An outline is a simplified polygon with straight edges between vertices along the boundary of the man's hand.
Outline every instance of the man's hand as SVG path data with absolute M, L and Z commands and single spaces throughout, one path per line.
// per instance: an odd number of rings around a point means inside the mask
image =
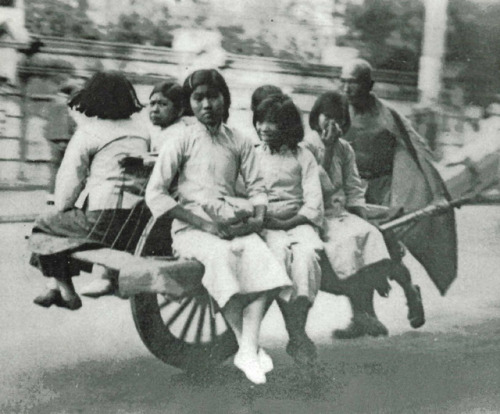
M 132 175 L 124 174 L 124 178 L 122 182 L 121 187 L 126 191 L 139 196 L 143 196 L 149 179 L 149 177 L 139 177 Z

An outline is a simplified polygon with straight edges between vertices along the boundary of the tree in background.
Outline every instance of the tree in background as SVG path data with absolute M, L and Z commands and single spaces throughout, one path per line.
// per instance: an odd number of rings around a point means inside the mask
M 500 6 L 497 2 L 481 3 L 468 0 L 452 0 L 449 5 L 449 19 L 447 43 L 446 66 L 449 77 L 463 86 L 467 102 L 485 107 L 493 101 L 499 101 L 500 85 L 500 27 L 498 23 L 500 19 Z
M 170 16 L 167 8 L 165 6 L 160 12 L 155 22 L 147 17 L 134 12 L 130 14 L 121 14 L 116 23 L 110 23 L 106 28 L 105 40 L 109 41 L 130 43 L 137 44 L 150 44 L 156 46 L 160 46 L 171 47 L 172 43 L 172 36 L 171 31 L 178 26 L 170 24 Z
M 424 9 L 421 1 L 409 0 L 370 0 L 360 4 L 349 3 L 346 8 L 345 15 L 345 23 L 349 32 L 344 36 L 338 39 L 338 45 L 354 47 L 360 51 L 360 55 L 368 60 L 378 69 L 409 71 L 417 71 L 421 50 Z
M 448 12 L 447 51 L 445 59 L 445 82 L 448 87 L 458 85 L 464 90 L 466 103 L 485 106 L 497 99 L 500 91 L 500 25 L 500 3 L 492 1 L 453 0 L 449 2 Z M 418 72 L 424 22 L 424 7 L 422 1 L 410 0 L 370 0 L 363 3 L 350 4 L 346 7 L 345 22 L 349 32 L 338 40 L 339 45 L 355 47 L 360 51 L 360 55 L 368 60 L 378 69 L 409 71 Z
M 67 37 L 96 40 L 100 39 L 101 35 L 93 23 L 88 17 L 83 9 L 83 0 L 80 1 L 80 7 L 75 7 L 62 0 L 25 0 L 26 22 L 26 27 L 31 33 L 48 36 Z

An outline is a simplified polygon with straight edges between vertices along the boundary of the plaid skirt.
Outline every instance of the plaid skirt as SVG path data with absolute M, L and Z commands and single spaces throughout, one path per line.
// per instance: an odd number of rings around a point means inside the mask
M 144 228 L 151 215 L 145 204 L 141 202 L 132 209 L 86 211 L 77 209 L 54 213 L 39 217 L 35 222 L 29 242 L 29 247 L 32 253 L 30 264 L 40 269 L 44 276 L 70 277 L 78 274 L 82 270 L 90 271 L 91 265 L 82 265 L 71 258 L 71 253 L 78 251 L 99 247 L 108 247 L 133 253 Z

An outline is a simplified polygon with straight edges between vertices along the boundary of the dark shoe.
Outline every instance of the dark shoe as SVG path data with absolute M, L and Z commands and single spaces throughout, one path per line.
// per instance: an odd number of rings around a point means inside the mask
M 413 285 L 412 291 L 408 292 L 407 297 L 408 315 L 408 319 L 410 322 L 411 327 L 415 329 L 420 327 L 425 324 L 425 317 L 422 299 L 420 289 L 418 285 Z
M 297 338 L 291 339 L 288 343 L 286 348 L 286 352 L 292 357 L 297 365 L 302 366 L 309 366 L 314 364 L 317 359 L 317 352 L 316 347 L 312 340 L 306 335 Z
M 334 330 L 332 336 L 336 339 L 352 339 L 360 337 L 367 335 L 367 333 L 360 323 L 354 318 L 352 318 L 350 324 L 344 329 L 340 329 Z
M 333 331 L 333 337 L 337 339 L 353 339 L 367 335 L 375 337 L 380 336 L 388 336 L 388 329 L 375 317 L 364 314 L 362 315 L 355 315 L 346 329 L 341 329 Z
M 375 337 L 382 336 L 388 336 L 389 332 L 385 325 L 377 318 L 369 315 L 364 315 L 362 318 L 362 324 L 368 335 Z
M 43 307 L 48 308 L 53 305 L 60 306 L 63 302 L 63 300 L 60 291 L 55 289 L 51 289 L 36 297 L 33 301 L 36 304 Z
M 66 308 L 70 310 L 77 310 L 81 308 L 82 306 L 82 302 L 79 296 L 77 295 L 76 295 L 71 298 L 67 300 L 61 297 L 61 303 L 56 304 L 57 306 L 62 308 Z

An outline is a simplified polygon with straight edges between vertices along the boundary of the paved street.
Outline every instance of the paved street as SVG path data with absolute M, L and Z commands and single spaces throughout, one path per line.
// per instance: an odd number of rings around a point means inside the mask
M 470 206 L 457 211 L 459 238 L 459 275 L 446 297 L 442 297 L 418 268 L 414 268 L 414 279 L 421 286 L 427 313 L 427 324 L 419 330 L 412 330 L 406 319 L 406 306 L 401 290 L 395 285 L 388 300 L 377 297 L 376 306 L 381 319 L 389 328 L 391 336 L 383 339 L 365 338 L 347 342 L 331 341 L 331 329 L 347 325 L 350 315 L 344 298 L 321 294 L 310 316 L 308 330 L 319 346 L 321 365 L 317 373 L 306 375 L 297 370 L 284 351 L 286 335 L 277 310 L 273 307 L 266 318 L 262 340 L 275 362 L 275 369 L 268 377 L 267 386 L 252 387 L 229 362 L 208 376 L 192 378 L 156 360 L 143 346 L 134 328 L 128 302 L 114 297 L 96 300 L 84 299 L 84 307 L 75 313 L 55 308 L 45 310 L 32 305 L 32 299 L 43 287 L 44 281 L 37 271 L 29 267 L 25 236 L 32 226 L 28 223 L 0 224 L 0 278 L 2 282 L 0 324 L 0 413 L 296 413 L 500 413 L 500 236 L 500 206 Z M 79 277 L 76 283 L 79 288 L 89 281 L 90 277 Z

